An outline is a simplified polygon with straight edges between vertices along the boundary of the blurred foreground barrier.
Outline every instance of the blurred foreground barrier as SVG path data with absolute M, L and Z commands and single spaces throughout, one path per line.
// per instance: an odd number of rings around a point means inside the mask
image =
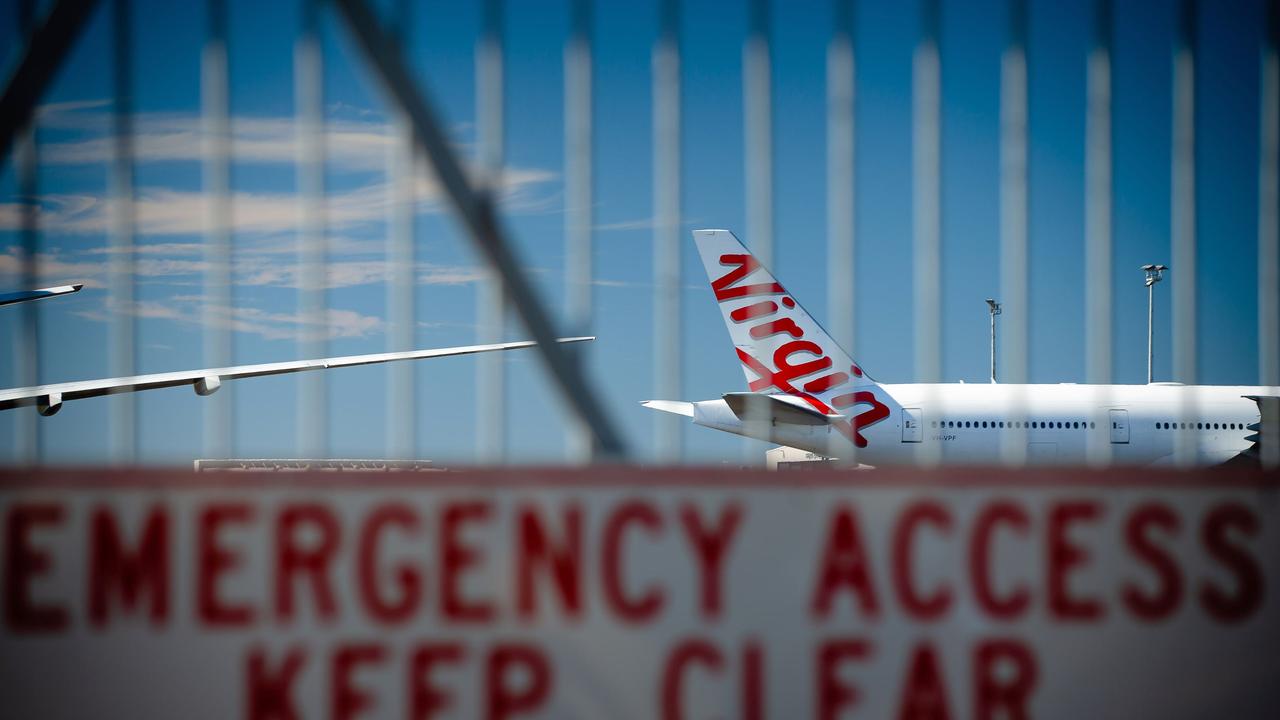
M 592 468 L 422 474 L 195 474 L 153 471 L 0 473 L 0 601 L 0 714 L 9 717 L 685 717 L 1243 717 L 1268 715 L 1280 700 L 1280 521 L 1276 475 L 1235 472 L 840 472 L 788 473 Z

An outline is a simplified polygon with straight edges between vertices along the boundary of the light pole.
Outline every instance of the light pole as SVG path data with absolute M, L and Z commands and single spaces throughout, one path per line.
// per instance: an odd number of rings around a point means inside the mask
M 1163 278 L 1163 272 L 1169 268 L 1164 265 L 1147 264 L 1140 267 L 1145 273 L 1145 284 L 1148 290 L 1148 341 L 1147 364 L 1147 380 L 1149 385 L 1153 379 L 1152 367 L 1153 363 L 1153 286 Z
M 994 384 L 996 380 L 996 316 L 1002 314 L 1002 304 L 989 297 L 986 301 L 989 307 L 990 317 L 990 382 Z

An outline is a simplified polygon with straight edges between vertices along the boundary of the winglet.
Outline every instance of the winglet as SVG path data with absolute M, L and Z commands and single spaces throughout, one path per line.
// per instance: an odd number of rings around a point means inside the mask
M 74 284 L 70 285 L 58 286 L 40 289 L 7 293 L 0 293 L 0 306 L 25 302 L 74 293 L 82 290 L 83 284 Z

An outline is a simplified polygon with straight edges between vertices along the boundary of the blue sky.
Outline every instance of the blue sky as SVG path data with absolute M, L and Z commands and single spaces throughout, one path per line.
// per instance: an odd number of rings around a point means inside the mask
M 652 396 L 650 52 L 657 25 L 656 4 L 599 2 L 595 13 L 596 289 L 592 380 L 640 458 L 651 452 L 653 419 L 637 402 Z M 139 371 L 201 367 L 199 49 L 206 31 L 203 9 L 194 4 L 135 0 L 134 57 L 139 157 Z M 1263 10 L 1261 0 L 1201 4 L 1197 74 L 1200 382 L 1256 383 L 1257 57 Z M 292 56 L 300 4 L 230 2 L 231 105 L 235 123 L 236 363 L 298 358 L 299 320 L 293 255 Z M 919 24 L 919 3 L 859 1 L 857 5 L 857 358 L 878 380 L 913 381 L 911 217 L 911 56 Z M 90 286 L 76 297 L 40 303 L 43 382 L 107 376 L 105 138 L 110 109 L 109 18 L 103 3 L 43 101 L 41 152 L 42 262 L 49 281 L 85 280 Z M 1030 312 L 1032 382 L 1083 381 L 1084 77 L 1092 4 L 1031 1 L 1029 38 L 1031 306 L 1005 312 Z M 998 295 L 998 70 L 1009 12 L 1001 0 L 944 2 L 941 42 L 943 105 L 944 378 L 980 382 L 988 372 L 986 296 Z M 1115 23 L 1115 379 L 1139 383 L 1145 378 L 1145 300 L 1139 264 L 1170 261 L 1170 55 L 1176 8 L 1173 1 L 1117 0 Z M 333 254 L 331 352 L 341 354 L 382 351 L 385 338 L 385 99 L 333 12 L 324 18 Z M 569 24 L 567 2 L 507 2 L 508 183 L 503 211 L 521 256 L 546 301 L 559 314 L 564 280 L 562 49 Z M 826 317 L 825 60 L 832 10 L 826 0 L 772 3 L 777 275 L 821 320 Z M 733 228 L 745 241 L 741 52 L 747 22 L 746 3 L 688 0 L 682 5 L 684 226 Z M 475 338 L 478 259 L 424 181 L 417 230 L 419 347 L 467 344 Z M 411 61 L 464 153 L 474 142 L 474 43 L 480 27 L 480 2 L 425 2 L 410 21 Z M 458 463 L 474 456 L 474 362 L 460 358 L 418 364 L 419 446 L 423 457 Z M 685 243 L 684 398 L 703 399 L 741 388 L 741 376 L 690 240 Z M 540 463 L 564 457 L 563 411 L 532 354 L 509 354 L 508 424 L 512 458 Z M 384 452 L 385 369 L 330 372 L 332 455 L 374 457 Z M 286 456 L 294 454 L 295 378 L 243 381 L 235 390 L 237 456 Z M 187 390 L 140 395 L 142 460 L 180 464 L 200 455 L 201 401 Z M 43 456 L 49 461 L 94 462 L 106 456 L 106 401 L 78 401 L 43 423 Z M 11 163 L 0 169 L 0 273 L 13 266 L 15 182 Z M 740 440 L 692 427 L 684 434 L 690 459 L 740 459 Z M 1178 281 L 1177 268 L 1158 292 L 1156 377 L 1170 373 L 1169 285 Z M 7 74 L 16 57 L 13 0 L 0 3 L 0 42 Z M 11 455 L 12 417 L 0 413 L 0 460 Z M 0 352 L 0 384 L 13 384 L 12 355 Z M 14 337 L 16 312 L 0 314 L 0 337 Z

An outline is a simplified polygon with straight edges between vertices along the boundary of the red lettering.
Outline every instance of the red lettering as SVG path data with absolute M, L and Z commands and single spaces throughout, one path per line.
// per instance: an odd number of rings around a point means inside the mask
M 1164 503 L 1149 503 L 1136 508 L 1126 521 L 1125 532 L 1126 542 L 1132 553 L 1155 571 L 1160 581 L 1157 592 L 1152 595 L 1146 594 L 1136 583 L 1126 582 L 1122 590 L 1122 600 L 1132 613 L 1142 620 L 1155 621 L 1165 618 L 1175 611 L 1181 600 L 1183 585 L 1179 569 L 1173 558 L 1165 549 L 1154 543 L 1148 535 L 1148 528 L 1152 526 L 1159 528 L 1172 535 L 1176 535 L 1179 529 L 1178 516 Z
M 700 664 L 717 673 L 723 668 L 724 660 L 719 650 L 709 642 L 699 639 L 691 639 L 678 644 L 669 654 L 664 667 L 662 682 L 662 717 L 666 720 L 679 720 L 684 717 L 682 709 L 683 681 L 686 667 L 695 664 Z
M 526 713 L 537 709 L 544 704 L 550 693 L 552 678 L 551 666 L 544 655 L 535 647 L 522 644 L 496 645 L 488 659 L 487 668 L 487 682 L 488 694 L 486 717 L 491 719 L 511 717 L 519 713 Z M 528 676 L 523 688 L 513 687 L 510 681 L 512 671 L 524 667 L 523 674 Z
M 750 336 L 755 339 L 761 339 L 780 334 L 787 334 L 794 338 L 800 338 L 804 336 L 803 330 L 797 325 L 793 319 L 783 317 L 752 327 L 749 331 Z
M 982 720 L 998 717 L 1013 720 L 1025 720 L 1031 716 L 1028 707 L 1031 694 L 1037 681 L 1037 668 L 1034 656 L 1024 644 L 1011 640 L 993 640 L 981 643 L 976 647 L 974 664 L 975 678 L 975 718 Z
M 924 642 L 916 646 L 912 654 L 899 712 L 899 720 L 948 720 L 950 712 L 945 684 L 943 680 L 935 650 L 931 644 Z
M 772 386 L 789 394 L 803 395 L 791 385 L 793 380 L 827 370 L 833 365 L 830 358 L 825 356 L 821 347 L 815 343 L 807 340 L 794 340 L 784 344 L 775 350 L 773 357 L 774 364 L 778 369 L 776 373 L 767 371 L 758 379 L 749 383 L 749 389 L 756 393 Z M 799 353 L 806 353 L 814 355 L 814 359 L 805 361 L 795 365 L 791 365 L 791 356 Z M 812 404 L 821 402 L 816 400 L 808 400 Z
M 421 573 L 410 564 L 402 564 L 394 568 L 395 585 L 399 590 L 397 597 L 389 598 L 382 593 L 377 573 L 378 543 L 383 529 L 392 526 L 397 526 L 411 536 L 416 535 L 419 525 L 417 516 L 407 507 L 397 504 L 386 504 L 374 509 L 361 530 L 358 545 L 358 581 L 357 585 L 362 602 L 372 617 L 379 622 L 389 624 L 402 622 L 412 617 L 418 609 L 421 599 L 423 581 Z
M 744 720 L 763 720 L 764 710 L 763 650 L 758 641 L 750 640 L 745 645 L 743 656 L 742 704 Z
M 258 646 L 250 651 L 246 677 L 246 705 L 245 716 L 251 720 L 296 720 L 301 717 L 293 701 L 293 685 L 305 661 L 305 652 L 300 648 L 291 648 L 278 668 L 274 670 L 268 668 L 265 648 Z
M 483 555 L 475 546 L 464 544 L 460 533 L 467 524 L 487 521 L 492 513 L 491 503 L 485 501 L 448 504 L 442 513 L 441 532 L 443 612 L 446 618 L 457 621 L 486 622 L 492 619 L 494 610 L 490 602 L 483 600 L 469 600 L 463 597 L 461 585 L 463 574 L 483 561 Z
M 539 567 L 550 570 L 566 614 L 573 619 L 581 616 L 582 510 L 579 504 L 572 503 L 565 509 L 564 526 L 565 541 L 554 547 L 536 510 L 530 506 L 521 507 L 517 512 L 519 533 L 519 544 L 516 551 L 517 585 L 517 608 L 523 619 L 532 619 L 536 612 L 535 574 Z
M 58 632 L 68 626 L 68 613 L 64 607 L 50 604 L 39 604 L 31 596 L 31 583 L 52 569 L 53 561 L 45 550 L 32 546 L 31 532 L 42 526 L 51 527 L 62 525 L 65 510 L 61 504 L 49 503 L 30 503 L 10 506 L 6 523 L 5 556 L 5 620 L 10 629 L 18 633 Z
M 843 709 L 853 707 L 859 700 L 860 694 L 856 686 L 841 679 L 840 672 L 842 663 L 867 659 L 871 653 L 870 643 L 860 639 L 827 640 L 818 648 L 818 671 L 815 675 L 817 683 L 818 717 L 822 720 L 835 720 Z
M 221 577 L 240 566 L 241 559 L 240 555 L 222 546 L 219 541 L 221 532 L 227 524 L 247 524 L 252 518 L 252 508 L 246 503 L 227 503 L 210 505 L 201 511 L 198 521 L 198 554 L 197 601 L 199 618 L 210 626 L 234 627 L 248 625 L 253 620 L 253 609 L 246 604 L 230 604 L 220 597 L 218 590 Z
M 742 518 L 742 505 L 734 501 L 724 508 L 714 528 L 704 528 L 702 519 L 696 507 L 691 504 L 686 504 L 680 508 L 680 518 L 686 535 L 695 552 L 698 563 L 701 591 L 700 607 L 703 617 L 709 619 L 718 618 L 722 611 L 721 592 L 724 559 Z
M 1099 619 L 1103 614 L 1102 605 L 1097 599 L 1071 596 L 1068 575 L 1072 570 L 1089 563 L 1089 553 L 1082 547 L 1071 542 L 1068 536 L 1071 525 L 1080 521 L 1092 521 L 1101 515 L 1100 505 L 1094 501 L 1076 501 L 1053 504 L 1049 514 L 1048 545 L 1048 599 L 1050 613 L 1060 619 L 1085 621 Z
M 1214 508 L 1204 520 L 1201 530 L 1201 542 L 1206 552 L 1221 564 L 1235 576 L 1236 590 L 1234 594 L 1209 581 L 1204 582 L 1200 591 L 1200 600 L 1206 611 L 1216 620 L 1229 623 L 1242 621 L 1256 611 L 1261 604 L 1263 577 L 1256 561 L 1244 546 L 1233 542 L 1228 534 L 1233 530 L 1246 538 L 1253 538 L 1258 532 L 1258 518 L 1249 508 L 1237 503 L 1228 503 Z
M 334 653 L 332 662 L 330 684 L 332 717 L 336 720 L 347 720 L 365 711 L 372 710 L 376 704 L 374 696 L 366 690 L 355 685 L 352 679 L 359 665 L 372 665 L 381 664 L 385 659 L 387 652 L 383 646 L 374 644 L 341 645 Z
M 332 511 L 321 504 L 303 504 L 286 507 L 280 514 L 276 527 L 277 558 L 275 580 L 276 616 L 282 620 L 291 620 L 295 612 L 294 577 L 300 575 L 310 581 L 319 617 L 330 621 L 338 614 L 329 576 L 329 568 L 339 544 L 339 524 Z M 299 541 L 298 529 L 309 527 L 318 538 L 304 548 Z
M 865 615 L 872 618 L 878 615 L 878 600 L 871 580 L 869 566 L 861 538 L 857 518 L 853 510 L 845 505 L 839 505 L 832 515 L 816 587 L 812 596 L 811 611 L 816 618 L 822 619 L 829 615 L 835 594 L 842 589 L 848 589 L 855 594 Z
M 738 267 L 712 282 L 712 287 L 718 302 L 722 302 L 729 299 L 765 294 L 780 294 L 785 292 L 781 285 L 776 283 L 748 285 L 733 287 L 736 283 L 745 278 L 760 267 L 758 261 L 752 256 L 748 254 L 725 254 L 720 256 L 720 264 L 724 266 L 736 266 Z
M 730 318 L 736 323 L 741 323 L 759 317 L 768 315 L 777 312 L 778 306 L 774 301 L 764 301 L 741 307 L 730 312 Z
M 843 372 L 838 371 L 810 381 L 803 386 L 805 391 L 810 393 L 819 394 L 823 393 L 835 387 L 842 385 L 849 380 L 849 375 Z
M 622 546 L 623 532 L 634 523 L 653 535 L 662 531 L 662 518 L 650 503 L 640 500 L 633 500 L 622 504 L 607 518 L 603 531 L 601 561 L 602 565 L 601 574 L 605 599 L 613 611 L 623 620 L 632 623 L 639 623 L 652 619 L 661 609 L 665 602 L 665 595 L 660 588 L 651 587 L 638 596 L 629 594 L 624 587 L 624 565 L 622 557 Z
M 1021 507 L 1009 501 L 998 501 L 985 506 L 975 521 L 972 540 L 969 547 L 969 568 L 978 605 L 993 618 L 1011 621 L 1026 611 L 1030 601 L 1030 591 L 1023 585 L 1001 598 L 992 586 L 991 571 L 993 557 L 992 538 L 998 524 L 1006 524 L 1021 535 L 1026 536 L 1029 526 L 1029 518 Z
M 144 522 L 138 549 L 132 553 L 125 549 L 114 514 L 106 507 L 97 507 L 91 515 L 88 603 L 90 620 L 97 627 L 105 626 L 108 615 L 111 594 L 117 591 L 126 610 L 136 608 L 144 591 L 150 595 L 150 619 L 154 625 L 167 620 L 169 604 L 169 517 L 165 507 L 152 506 Z
M 952 592 L 948 585 L 943 584 L 927 597 L 922 597 L 914 585 L 912 570 L 914 557 L 913 544 L 916 528 L 928 522 L 944 532 L 950 532 L 952 523 L 950 514 L 939 502 L 928 500 L 913 503 L 906 508 L 899 517 L 893 535 L 892 554 L 893 581 L 898 598 L 908 613 L 917 619 L 928 620 L 939 617 L 951 606 Z
M 456 643 L 443 643 L 441 644 L 424 644 L 416 648 L 411 658 L 409 684 L 409 696 L 410 717 L 414 720 L 427 720 L 450 709 L 453 704 L 453 696 L 445 690 L 439 688 L 431 682 L 432 671 L 436 666 L 445 664 L 456 665 L 463 659 L 464 654 L 463 647 Z
M 862 404 L 871 405 L 857 415 L 851 421 L 836 421 L 833 426 L 852 441 L 860 448 L 867 446 L 868 442 L 860 431 L 882 421 L 890 416 L 891 412 L 889 407 L 879 401 L 873 391 L 867 390 L 861 390 L 837 396 L 831 399 L 831 405 L 838 409 L 845 409 Z

